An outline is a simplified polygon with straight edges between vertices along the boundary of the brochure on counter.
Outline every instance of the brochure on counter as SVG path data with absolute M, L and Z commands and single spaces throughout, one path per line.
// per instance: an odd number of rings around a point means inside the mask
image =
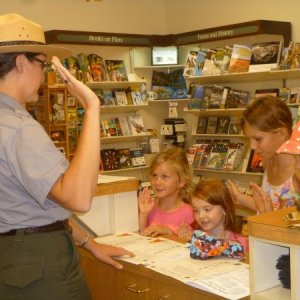
M 96 242 L 122 247 L 135 253 L 135 257 L 123 257 L 122 260 L 138 265 L 141 264 L 155 271 L 174 278 L 184 283 L 192 286 L 221 296 L 228 299 L 236 300 L 250 295 L 249 280 L 249 266 L 235 259 L 221 257 L 211 258 L 207 260 L 195 260 L 190 258 L 190 253 L 187 244 L 177 242 L 161 237 L 156 238 L 143 236 L 136 233 L 122 233 L 115 235 L 111 235 L 95 238 Z

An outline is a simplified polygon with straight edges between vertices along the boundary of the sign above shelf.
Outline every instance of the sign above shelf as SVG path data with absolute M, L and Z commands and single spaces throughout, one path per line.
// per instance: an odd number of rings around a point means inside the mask
M 164 46 L 174 45 L 179 46 L 209 42 L 243 37 L 264 35 L 282 37 L 286 47 L 291 39 L 291 23 L 282 21 L 258 20 L 254 21 L 246 22 L 188 32 L 178 34 L 158 35 L 146 35 L 134 34 L 112 33 L 79 31 L 57 30 L 53 30 L 45 32 L 47 43 L 54 44 L 81 44 L 109 46 L 132 46 L 141 47 Z

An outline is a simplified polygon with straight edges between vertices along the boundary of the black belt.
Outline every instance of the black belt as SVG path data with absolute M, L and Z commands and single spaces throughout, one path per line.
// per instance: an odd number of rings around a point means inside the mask
M 68 222 L 68 220 L 63 220 L 65 221 L 58 221 L 54 223 L 46 225 L 35 227 L 31 227 L 18 229 L 14 229 L 7 232 L 1 233 L 0 232 L 0 236 L 8 236 L 15 235 L 18 233 L 29 234 L 40 233 L 51 232 L 61 230 L 66 230 L 64 229 L 71 231 L 71 228 Z

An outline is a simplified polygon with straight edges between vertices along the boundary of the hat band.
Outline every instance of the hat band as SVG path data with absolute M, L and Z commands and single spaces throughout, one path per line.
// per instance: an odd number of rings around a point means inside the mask
M 0 46 L 9 46 L 26 45 L 45 45 L 44 43 L 31 41 L 13 41 L 9 42 L 0 42 Z

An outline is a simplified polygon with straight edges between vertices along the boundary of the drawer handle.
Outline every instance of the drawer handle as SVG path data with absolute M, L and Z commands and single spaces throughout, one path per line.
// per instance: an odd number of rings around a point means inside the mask
M 170 297 L 171 296 L 167 294 L 167 295 L 159 297 L 158 300 L 162 300 Z
M 150 288 L 143 289 L 143 290 L 133 288 L 137 285 L 135 284 L 133 284 L 129 286 L 128 285 L 127 290 L 128 290 L 132 292 L 140 294 L 141 293 L 145 293 L 151 290 L 150 289 Z

